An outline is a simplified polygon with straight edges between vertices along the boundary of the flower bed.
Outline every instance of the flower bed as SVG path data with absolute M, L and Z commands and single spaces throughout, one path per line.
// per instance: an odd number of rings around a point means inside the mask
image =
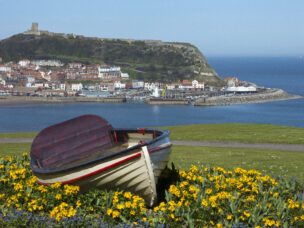
M 164 200 L 153 208 L 147 208 L 143 199 L 129 192 L 92 190 L 85 194 L 79 194 L 79 186 L 63 185 L 58 183 L 48 186 L 38 185 L 29 167 L 29 158 L 26 153 L 21 157 L 15 157 L 7 156 L 0 159 L 0 226 L 49 226 L 64 227 L 71 226 L 75 227 L 92 226 L 111 227 L 117 225 L 147 227 L 151 226 L 190 227 L 304 227 L 304 185 L 294 180 L 286 180 L 279 178 L 274 179 L 255 170 L 246 170 L 239 168 L 232 171 L 227 171 L 220 167 L 206 168 L 199 168 L 195 166 L 186 171 L 167 170 L 164 174 L 162 183 L 167 183 L 167 188 L 164 195 Z

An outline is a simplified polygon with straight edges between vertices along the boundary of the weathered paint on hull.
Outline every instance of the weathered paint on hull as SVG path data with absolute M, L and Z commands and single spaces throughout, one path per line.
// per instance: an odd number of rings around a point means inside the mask
M 156 186 L 152 165 L 148 151 L 146 147 L 142 147 L 141 150 L 138 150 L 103 161 L 102 163 L 92 164 L 85 166 L 79 167 L 76 169 L 70 170 L 60 173 L 48 174 L 34 173 L 38 178 L 38 183 L 45 184 L 51 184 L 56 182 L 67 183 L 80 186 L 80 191 L 85 192 L 92 188 L 105 189 L 110 189 L 114 190 L 118 189 L 131 192 L 140 196 L 145 199 L 146 203 L 150 206 L 156 203 L 157 199 Z

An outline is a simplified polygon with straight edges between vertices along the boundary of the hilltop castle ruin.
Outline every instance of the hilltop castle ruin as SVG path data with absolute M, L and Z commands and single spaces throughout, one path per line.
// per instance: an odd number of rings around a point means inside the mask
M 38 24 L 37 22 L 33 22 L 32 25 L 31 29 L 24 32 L 23 33 L 23 34 L 28 35 L 38 35 L 38 36 L 42 35 L 57 36 L 61 36 L 65 38 L 67 38 L 71 37 L 75 38 L 77 36 L 74 34 L 56 33 L 47 31 L 48 30 L 39 30 L 38 28 Z

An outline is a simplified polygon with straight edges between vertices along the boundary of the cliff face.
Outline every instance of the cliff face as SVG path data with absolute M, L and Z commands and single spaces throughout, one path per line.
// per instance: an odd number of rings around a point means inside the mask
M 195 79 L 206 82 L 209 85 L 219 86 L 223 84 L 222 80 L 218 76 L 216 72 L 211 67 L 201 52 L 193 45 L 186 43 L 176 43 L 146 40 L 105 39 L 99 38 L 87 38 L 82 36 L 68 35 L 61 36 L 57 35 L 48 35 L 18 34 L 7 39 L 0 41 L 0 55 L 4 61 L 17 61 L 23 58 L 36 59 L 59 59 L 64 62 L 78 61 L 90 64 L 104 62 L 108 64 L 117 65 L 121 66 L 124 71 L 129 73 L 134 78 L 155 81 L 172 82 L 185 79 Z

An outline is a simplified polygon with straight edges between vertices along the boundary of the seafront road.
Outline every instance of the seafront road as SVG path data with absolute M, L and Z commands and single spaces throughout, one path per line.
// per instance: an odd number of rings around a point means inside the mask
M 175 141 L 171 141 L 173 145 L 194 146 L 218 147 L 242 148 L 254 148 L 263 149 L 276 150 L 291 151 L 295 151 L 304 152 L 304 145 L 302 144 L 283 144 L 263 143 L 250 143 L 230 142 L 222 142 L 202 141 L 177 141 L 173 140 Z
M 251 143 L 229 142 L 224 142 L 202 141 L 190 141 L 175 140 L 171 141 L 173 145 L 188 146 L 195 146 L 216 147 L 220 147 L 241 148 L 254 148 L 263 149 L 274 150 L 293 151 L 304 152 L 304 144 L 284 144 L 262 143 Z M 33 139 L 31 138 L 0 138 L 0 143 L 32 143 Z

